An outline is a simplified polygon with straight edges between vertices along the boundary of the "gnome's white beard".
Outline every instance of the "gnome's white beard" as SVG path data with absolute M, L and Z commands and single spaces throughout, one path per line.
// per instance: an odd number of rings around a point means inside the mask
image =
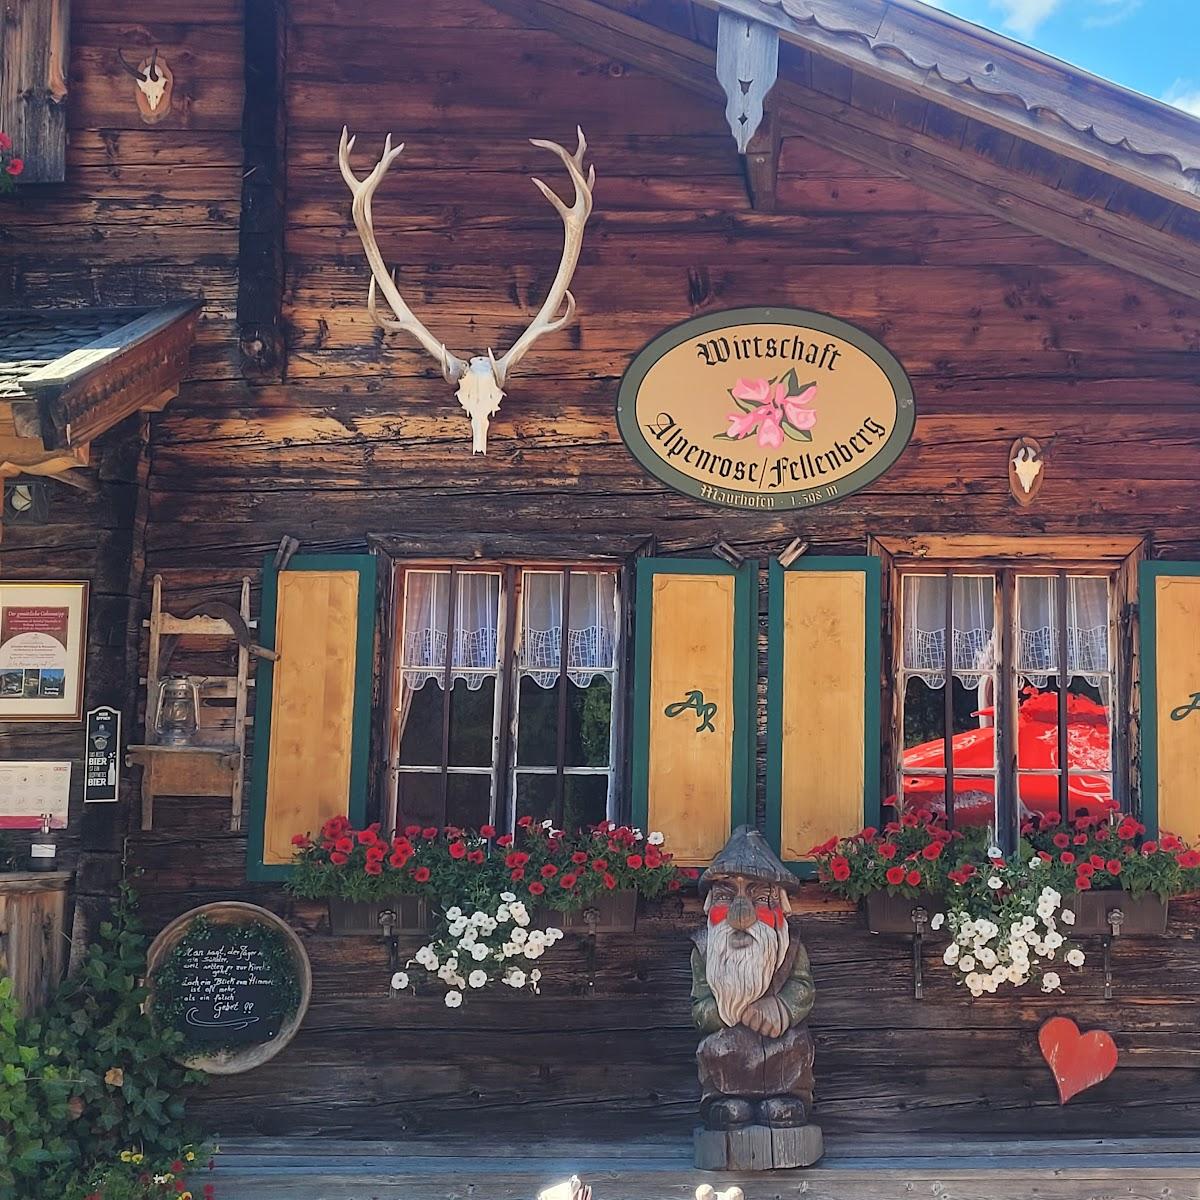
M 752 940 L 751 944 L 739 946 L 732 943 L 733 927 L 725 920 L 708 930 L 706 958 L 706 976 L 717 1004 L 720 1017 L 726 1025 L 736 1026 L 748 1006 L 766 994 L 775 973 L 784 960 L 789 945 L 789 934 L 786 920 L 777 929 L 759 920 L 747 932 Z

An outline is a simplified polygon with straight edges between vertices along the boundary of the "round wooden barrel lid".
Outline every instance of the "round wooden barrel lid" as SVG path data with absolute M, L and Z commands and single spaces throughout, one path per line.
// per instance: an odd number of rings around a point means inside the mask
M 244 902 L 227 901 L 211 903 L 191 909 L 173 920 L 159 933 L 150 946 L 147 959 L 148 1010 L 153 1020 L 155 1001 L 155 975 L 171 953 L 188 934 L 199 917 L 212 925 L 260 925 L 279 933 L 286 947 L 300 993 L 295 1010 L 281 1022 L 277 1031 L 263 1041 L 249 1041 L 244 1045 L 180 1057 L 178 1061 L 185 1066 L 212 1074 L 227 1075 L 245 1072 L 262 1065 L 279 1053 L 294 1037 L 305 1017 L 311 996 L 312 976 L 310 961 L 301 941 L 291 926 L 265 908 Z

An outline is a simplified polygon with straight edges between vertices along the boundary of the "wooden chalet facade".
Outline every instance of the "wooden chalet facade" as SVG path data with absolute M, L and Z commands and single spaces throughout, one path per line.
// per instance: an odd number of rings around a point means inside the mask
M 244 760 L 157 785 L 147 815 L 142 765 L 126 768 L 119 805 L 82 805 L 80 724 L 0 722 L 0 760 L 69 759 L 77 767 L 60 859 L 74 873 L 74 931 L 84 938 L 126 871 L 152 929 L 208 900 L 247 899 L 284 915 L 302 935 L 313 966 L 313 1004 L 296 1040 L 260 1069 L 213 1080 L 193 1101 L 198 1118 L 227 1135 L 314 1139 L 561 1138 L 598 1144 L 687 1134 L 697 1101 L 686 936 L 700 912 L 694 895 L 662 902 L 629 933 L 570 937 L 548 964 L 541 998 L 472 998 L 469 1014 L 388 995 L 389 953 L 382 937 L 334 938 L 324 908 L 283 892 L 291 836 L 340 811 L 360 820 L 512 824 L 517 815 L 632 819 L 664 832 L 686 861 L 705 862 L 744 817 L 798 863 L 813 843 L 877 820 L 914 742 L 963 733 L 984 673 L 1002 690 L 1047 683 L 1050 659 L 958 662 L 970 595 L 986 587 L 987 627 L 1067 641 L 1110 733 L 1102 786 L 1149 825 L 1200 836 L 1196 741 L 1166 745 L 1159 718 L 1200 690 L 1200 521 L 1193 499 L 1200 456 L 1200 123 L 910 0 L 393 0 L 167 0 L 135 18 L 116 0 L 73 0 L 63 176 L 0 199 L 0 310 L 71 312 L 200 304 L 189 360 L 92 439 L 81 488 L 0 469 L 45 495 L 35 520 L 4 506 L 0 578 L 91 582 L 84 705 L 120 708 L 128 744 L 152 742 L 144 730 L 152 590 L 176 617 L 218 602 L 236 609 L 248 577 L 254 640 L 294 656 L 255 660 Z M 909 941 L 880 939 L 814 885 L 805 892 L 805 938 L 815 972 L 818 1115 L 831 1148 L 841 1139 L 1192 1137 L 1200 1126 L 1200 904 L 1174 901 L 1167 936 L 1114 944 L 1110 1000 L 1098 965 L 1061 995 L 967 998 L 932 956 L 915 1000 Z M 715 504 L 660 483 L 624 446 L 614 415 L 622 378 L 638 351 L 672 325 L 721 310 L 767 306 L 831 314 L 886 346 L 912 382 L 916 425 L 905 449 L 873 483 L 822 504 L 770 509 Z M 556 163 L 530 137 L 572 145 L 580 125 L 598 178 L 573 287 L 578 318 L 533 346 L 508 381 L 483 454 L 472 454 L 469 422 L 437 365 L 409 336 L 377 329 L 366 308 L 368 271 L 337 162 L 342 125 L 357 136 L 354 169 L 367 172 L 389 133 L 406 148 L 374 198 L 374 229 L 406 301 L 437 338 L 460 352 L 510 346 L 538 310 L 560 261 L 561 225 L 528 176 L 570 195 Z M 658 730 L 642 697 L 654 668 L 673 686 L 695 669 L 738 709 L 723 759 L 654 759 Z M 750 21 L 778 40 L 778 74 L 746 154 L 738 154 L 717 72 L 719 25 Z M 1037 1048 L 1037 1026 L 1057 1012 L 1115 1035 L 1122 1063 L 1110 1080 L 1061 1107 Z M 528 662 L 513 649 L 536 596 L 587 644 L 579 661 Z M 144 60 L 156 49 L 174 73 L 170 112 L 148 124 L 117 53 Z M 526 763 L 517 725 L 554 727 L 560 691 L 573 721 L 601 723 Z M 222 647 L 185 635 L 174 658 L 197 676 L 235 675 Z M 1020 625 L 1039 579 L 1071 591 L 1070 614 Z M 1023 796 L 1021 769 L 994 759 L 969 797 Z M 1037 493 L 1023 503 L 1010 465 L 1023 438 L 1043 457 Z M 406 728 L 440 747 L 433 759 L 404 750 Z M 417 612 L 447 604 L 453 590 L 454 631 Z M 231 690 L 211 721 L 228 733 L 235 720 Z M 482 630 L 488 653 L 446 660 Z M 399 717 L 398 680 L 425 672 Z M 412 656 L 406 629 L 443 641 Z M 940 687 L 949 640 L 958 683 Z M 300 544 L 282 570 L 275 554 L 285 537 Z

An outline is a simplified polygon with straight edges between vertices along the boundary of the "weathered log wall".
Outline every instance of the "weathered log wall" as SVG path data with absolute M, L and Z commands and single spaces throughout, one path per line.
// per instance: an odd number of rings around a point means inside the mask
M 235 596 L 238 579 L 289 533 L 311 551 L 361 549 L 370 533 L 426 555 L 561 554 L 653 537 L 662 551 L 706 550 L 718 537 L 764 556 L 800 533 L 821 552 L 861 552 L 867 534 L 1148 534 L 1162 557 L 1200 557 L 1200 528 L 1191 499 L 1200 447 L 1200 304 L 796 136 L 784 140 L 776 214 L 753 212 L 719 105 L 473 0 L 370 6 L 359 0 L 291 0 L 287 38 L 286 369 L 278 382 L 253 386 L 238 377 L 234 303 L 240 151 L 240 7 L 231 0 L 198 7 L 173 0 L 132 34 L 108 0 L 82 0 L 76 7 L 72 164 L 63 190 L 3 211 L 7 277 L 22 302 L 140 302 L 202 293 L 208 302 L 191 380 L 154 425 L 145 540 L 147 573 L 162 572 L 169 607 Z M 613 1137 L 689 1125 L 696 1094 L 686 1002 L 687 913 L 668 911 L 598 945 L 593 990 L 580 942 L 562 947 L 542 1000 L 473 999 L 463 1012 L 386 998 L 387 956 L 377 941 L 328 938 L 314 909 L 292 909 L 314 957 L 316 1000 L 302 1035 L 267 1068 L 208 1087 L 200 1111 L 224 1132 L 379 1137 L 461 1130 Z M 912 1001 L 904 947 L 868 937 L 849 913 L 812 914 L 807 932 L 821 996 L 816 1014 L 822 1118 L 829 1132 L 1188 1133 L 1197 1127 L 1195 906 L 1179 906 L 1170 939 L 1117 948 L 1117 1001 L 1102 1003 L 1095 969 L 1063 999 L 964 1001 L 933 962 L 927 1001 Z M 871 489 L 823 508 L 785 516 L 717 510 L 667 491 L 642 473 L 619 442 L 613 417 L 617 381 L 633 353 L 663 327 L 707 309 L 774 302 L 825 310 L 885 340 L 913 375 L 919 416 L 912 447 Z M 335 161 L 341 123 L 357 134 L 360 172 L 391 131 L 408 146 L 376 198 L 376 226 L 408 299 L 431 328 L 459 352 L 505 347 L 535 311 L 559 261 L 560 223 L 526 178 L 533 172 L 561 186 L 554 164 L 525 139 L 587 132 L 600 178 L 577 278 L 578 324 L 534 347 L 513 377 L 484 458 L 471 456 L 467 422 L 433 364 L 401 336 L 381 335 L 365 313 L 367 273 Z M 223 832 L 227 806 L 181 799 L 158 805 L 159 832 L 132 838 L 130 856 L 154 927 L 196 903 L 236 896 L 287 909 L 278 890 L 244 882 L 242 838 Z M 1060 1110 L 1035 1045 L 1037 1024 L 1056 1010 L 1114 1031 L 1125 1059 L 1117 1078 Z M 178 114 L 153 131 L 141 128 L 114 50 L 124 37 L 160 44 L 176 70 Z M 1046 483 L 1034 507 L 1020 508 L 1008 493 L 1007 449 L 1019 434 L 1050 446 Z M 87 560 L 83 549 L 56 560 L 65 575 Z

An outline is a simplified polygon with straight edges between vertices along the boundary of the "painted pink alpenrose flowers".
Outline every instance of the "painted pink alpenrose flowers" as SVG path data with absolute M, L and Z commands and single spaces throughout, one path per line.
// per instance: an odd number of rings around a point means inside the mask
M 816 383 L 797 384 L 796 371 L 792 370 L 778 380 L 761 378 L 755 379 L 739 378 L 729 394 L 741 411 L 728 414 L 729 427 L 721 436 L 733 440 L 741 440 L 756 432 L 758 445 L 767 448 L 778 448 L 784 444 L 785 435 L 796 440 L 811 441 L 810 431 L 816 424 L 817 416 L 810 406 L 815 403 L 817 390 Z

